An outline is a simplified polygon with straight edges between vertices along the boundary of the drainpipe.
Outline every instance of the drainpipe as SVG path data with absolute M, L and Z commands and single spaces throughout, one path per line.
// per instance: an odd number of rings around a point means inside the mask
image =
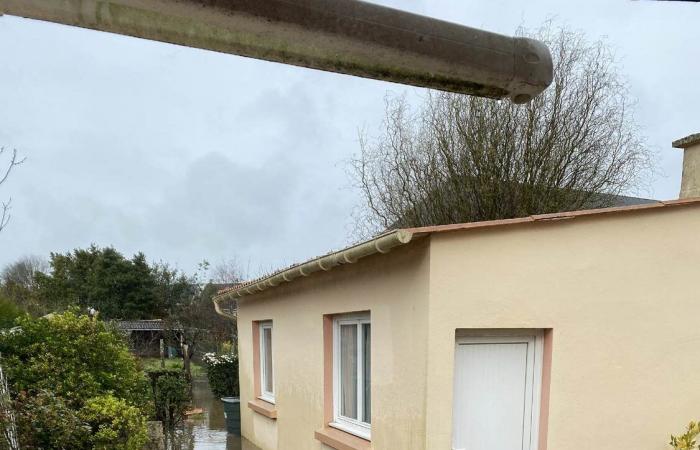
M 219 299 L 220 298 L 214 298 L 213 300 L 214 306 L 216 313 L 223 317 L 227 318 L 231 320 L 236 321 L 237 320 L 237 316 L 235 314 L 231 314 L 221 309 L 221 307 L 219 303 L 220 300 L 223 300 L 223 298 Z

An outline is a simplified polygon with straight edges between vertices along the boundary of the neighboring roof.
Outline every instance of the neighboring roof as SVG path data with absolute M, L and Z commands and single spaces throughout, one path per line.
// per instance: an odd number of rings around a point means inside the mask
M 661 203 L 657 200 L 635 197 L 620 195 L 614 195 L 612 202 L 611 207 L 630 206 L 637 205 Z
M 402 229 L 390 231 L 372 239 L 335 252 L 300 263 L 259 278 L 222 290 L 214 299 L 215 304 L 227 298 L 235 298 L 255 294 L 285 282 L 290 282 L 297 278 L 304 277 L 319 271 L 328 271 L 340 265 L 353 263 L 362 258 L 378 253 L 386 253 L 397 247 L 411 242 L 420 237 L 436 233 L 500 227 L 519 224 L 553 222 L 575 219 L 581 217 L 597 217 L 628 212 L 665 209 L 675 207 L 694 205 L 700 205 L 700 198 L 665 201 L 653 201 L 649 203 L 635 204 L 625 206 L 537 215 L 519 218 L 456 224 Z
M 700 133 L 696 133 L 677 140 L 672 143 L 672 147 L 684 149 L 695 145 L 700 143 Z
M 160 318 L 155 320 L 135 320 L 115 321 L 118 328 L 123 331 L 163 331 L 164 329 L 163 322 Z
M 471 200 L 461 197 L 459 193 L 454 191 L 454 187 L 451 185 L 437 186 L 424 194 L 424 200 L 414 202 L 404 210 L 403 217 L 395 218 L 386 229 L 398 229 L 403 228 L 404 219 L 408 218 L 407 223 L 417 222 L 430 223 L 437 220 L 444 220 L 445 212 L 441 213 L 436 216 L 432 214 L 433 208 L 437 207 L 438 211 L 448 211 L 452 209 L 454 214 L 449 214 L 448 217 L 458 217 L 454 220 L 475 220 L 470 217 L 468 210 L 463 210 L 458 214 L 455 210 L 454 198 L 449 200 L 454 194 L 464 206 L 470 204 Z M 593 193 L 578 189 L 562 188 L 554 188 L 555 195 L 571 192 L 575 194 L 577 209 L 584 210 L 657 203 L 658 200 L 608 193 Z M 524 184 L 518 181 L 505 183 L 512 186 L 513 194 L 526 189 Z M 464 175 L 457 175 L 454 181 L 463 179 L 467 180 L 471 177 Z M 459 192 L 469 193 L 470 189 L 458 188 Z M 479 182 L 475 181 L 467 181 L 468 185 Z M 553 209 L 557 209 L 555 205 L 550 205 Z M 450 194 L 445 198 L 444 193 Z

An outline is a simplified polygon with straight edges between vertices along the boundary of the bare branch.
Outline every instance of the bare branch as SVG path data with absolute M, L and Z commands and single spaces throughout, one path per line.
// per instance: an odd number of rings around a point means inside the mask
M 10 156 L 10 160 L 4 172 L 0 172 L 0 184 L 4 183 L 7 179 L 13 168 L 21 164 L 26 161 L 26 157 L 20 159 L 17 150 L 13 149 Z M 1 158 L 6 151 L 6 147 L 0 147 L 0 156 Z
M 602 42 L 590 43 L 580 34 L 546 25 L 532 35 L 548 43 L 553 55 L 555 72 L 553 85 L 529 104 L 523 105 L 440 92 L 430 93 L 419 111 L 412 110 L 404 96 L 387 98 L 383 132 L 376 140 L 360 136 L 360 154 L 351 162 L 354 181 L 364 196 L 365 206 L 356 221 L 374 232 L 393 227 L 406 227 L 509 218 L 544 213 L 609 206 L 619 194 L 641 187 L 651 173 L 652 154 L 639 136 L 632 114 L 628 87 L 617 71 L 613 55 Z
M 0 206 L 0 231 L 2 231 L 9 222 L 10 218 L 10 212 L 9 214 L 10 209 L 11 199 L 6 202 L 3 202 Z
M 243 274 L 240 265 L 236 259 L 228 259 L 220 262 L 210 269 L 210 282 L 218 284 L 233 284 L 241 282 L 243 279 Z
M 0 171 L 0 185 L 4 183 L 8 178 L 13 169 L 17 166 L 25 162 L 26 158 L 19 158 L 18 151 L 14 148 L 10 154 L 8 166 L 2 171 Z M 0 205 L 0 231 L 4 230 L 10 219 L 10 209 L 11 199 L 10 199 Z M 0 160 L 6 152 L 6 147 L 0 147 Z

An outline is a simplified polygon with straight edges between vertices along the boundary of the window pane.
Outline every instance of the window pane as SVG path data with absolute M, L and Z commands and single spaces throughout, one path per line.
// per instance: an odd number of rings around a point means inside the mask
M 371 349 L 371 331 L 370 324 L 362 324 L 363 344 L 363 380 L 364 392 L 363 415 L 363 421 L 367 423 L 371 423 Z
M 271 338 L 272 328 L 263 328 L 263 335 L 264 357 L 265 358 L 264 365 L 264 391 L 271 393 L 273 392 L 273 376 L 272 359 Z
M 346 417 L 356 419 L 358 418 L 357 409 L 357 398 L 358 384 L 357 375 L 358 367 L 357 354 L 358 346 L 357 325 L 340 325 L 340 361 L 340 414 Z

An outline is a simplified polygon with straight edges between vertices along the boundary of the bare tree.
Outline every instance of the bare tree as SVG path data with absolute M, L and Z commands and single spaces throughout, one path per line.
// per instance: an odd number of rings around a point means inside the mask
M 404 96 L 387 98 L 384 132 L 374 141 L 361 136 L 361 154 L 352 161 L 351 172 L 363 194 L 366 206 L 358 218 L 359 234 L 370 234 L 387 228 L 420 226 L 499 219 L 578 209 L 609 206 L 619 194 L 641 187 L 652 168 L 652 154 L 639 136 L 632 116 L 627 84 L 618 72 L 613 55 L 603 42 L 589 43 L 581 34 L 561 29 L 554 31 L 548 24 L 534 35 L 547 42 L 552 51 L 555 70 L 553 86 L 526 105 L 439 92 L 429 93 L 421 109 L 413 110 Z
M 210 282 L 219 285 L 228 285 L 238 283 L 242 281 L 242 271 L 238 262 L 236 259 L 231 259 L 227 260 L 224 260 L 209 269 Z
M 41 315 L 45 314 L 51 310 L 50 305 L 46 301 L 42 300 L 38 294 L 39 286 L 39 278 L 44 274 L 48 274 L 50 267 L 48 261 L 40 257 L 34 256 L 24 256 L 18 260 L 5 266 L 0 273 L 0 295 L 13 302 L 16 306 L 33 315 Z
M 243 281 L 247 276 L 241 268 L 238 260 L 234 258 L 222 261 L 212 267 L 209 273 L 210 277 L 210 282 L 203 292 L 204 298 L 214 307 L 213 299 L 221 289 L 230 287 Z M 232 343 L 232 352 L 237 353 L 237 322 L 222 317 L 215 312 L 214 317 L 210 319 L 212 336 L 217 342 L 221 343 L 228 342 Z M 234 316 L 237 310 L 237 300 L 231 299 L 218 306 L 227 314 Z
M 41 257 L 33 255 L 29 255 L 21 258 L 13 263 L 6 265 L 0 274 L 0 281 L 6 285 L 13 284 L 29 290 L 34 290 L 37 286 L 37 273 L 48 273 L 50 266 L 47 260 Z
M 25 158 L 20 158 L 16 149 L 13 149 L 9 154 L 9 162 L 4 170 L 5 171 L 0 171 L 0 185 L 2 185 L 8 178 L 13 169 L 25 161 Z M 6 201 L 3 201 L 0 205 L 0 231 L 5 228 L 10 219 L 10 210 L 11 198 Z M 5 155 L 6 149 L 5 147 L 0 147 L 0 159 Z
M 167 314 L 164 318 L 166 333 L 171 343 L 179 342 L 183 356 L 183 365 L 190 378 L 190 360 L 206 351 L 216 350 L 223 342 L 235 339 L 235 324 L 217 314 L 214 308 L 212 299 L 222 285 L 214 282 L 233 283 L 240 279 L 236 271 L 237 265 L 232 261 L 218 265 L 212 274 L 215 278 L 209 281 L 204 281 L 209 270 L 210 264 L 205 260 L 198 265 L 197 273 L 190 276 L 161 263 L 154 266 L 154 273 L 159 280 L 157 284 L 167 305 Z

